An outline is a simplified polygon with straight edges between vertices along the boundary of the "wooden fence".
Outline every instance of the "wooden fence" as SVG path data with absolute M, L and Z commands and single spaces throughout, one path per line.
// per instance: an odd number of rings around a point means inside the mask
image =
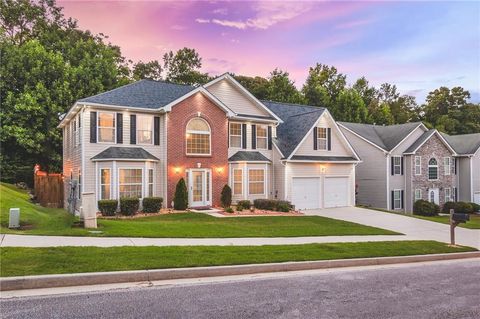
M 42 172 L 36 167 L 34 174 L 34 192 L 36 199 L 42 206 L 46 207 L 63 208 L 64 191 L 62 174 L 57 174 Z

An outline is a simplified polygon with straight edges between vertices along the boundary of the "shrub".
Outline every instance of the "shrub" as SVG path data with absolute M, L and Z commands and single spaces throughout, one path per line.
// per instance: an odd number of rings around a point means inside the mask
M 225 207 L 225 212 L 230 213 L 234 213 L 234 211 L 231 207 L 227 207 L 226 209 Z
M 474 203 L 469 203 L 472 205 L 473 211 L 474 212 L 480 212 L 480 204 Z
M 173 201 L 174 201 L 174 209 L 179 210 L 184 210 L 187 208 L 188 204 L 188 197 L 187 188 L 185 182 L 185 181 L 182 177 L 178 182 L 176 186 L 176 188 Z
M 116 212 L 118 205 L 118 201 L 116 200 L 99 200 L 98 202 L 98 206 L 100 213 L 101 211 L 102 216 L 114 216 Z
M 231 206 L 232 200 L 232 192 L 231 188 L 227 185 L 225 185 L 222 190 L 221 193 L 221 200 L 220 198 L 221 203 L 224 208 L 229 207 Z
M 161 209 L 163 201 L 163 198 L 159 197 L 145 197 L 142 202 L 143 212 L 148 213 L 157 213 Z
M 138 211 L 139 207 L 139 199 L 135 197 L 122 197 L 124 198 L 120 198 L 120 213 L 124 215 L 131 216 L 135 214 Z
M 289 212 L 292 208 L 291 203 L 287 201 L 279 200 L 276 205 L 276 210 L 280 212 Z
M 455 213 L 473 213 L 474 211 L 474 209 L 471 203 L 465 202 L 456 202 L 455 208 Z
M 276 206 L 276 202 L 275 200 L 267 199 L 255 199 L 254 202 L 254 207 L 258 209 L 271 210 L 275 210 Z
M 449 214 L 450 213 L 450 209 L 456 209 L 456 203 L 451 201 L 450 201 L 448 202 L 447 202 L 443 205 L 442 212 L 446 214 Z
M 439 206 L 435 204 L 425 200 L 417 200 L 414 204 L 413 208 L 413 212 L 415 215 L 428 216 L 434 216 L 438 215 L 439 211 L 440 211 Z
M 252 205 L 250 201 L 251 200 L 241 200 L 237 202 L 237 211 L 241 211 L 245 209 L 250 209 L 250 208 Z

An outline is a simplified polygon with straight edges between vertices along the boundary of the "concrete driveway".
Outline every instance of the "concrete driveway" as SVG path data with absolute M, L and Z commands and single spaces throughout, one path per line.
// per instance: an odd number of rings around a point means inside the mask
M 429 221 L 402 215 L 378 211 L 369 209 L 353 207 L 343 207 L 340 208 L 312 210 L 302 211 L 307 215 L 314 215 L 327 217 L 361 224 L 390 230 L 402 233 L 407 235 L 408 239 L 428 240 L 432 240 L 450 243 L 450 229 L 449 225 Z M 462 245 L 473 247 L 480 249 L 480 230 L 466 229 L 457 226 L 455 230 L 456 236 L 456 243 Z

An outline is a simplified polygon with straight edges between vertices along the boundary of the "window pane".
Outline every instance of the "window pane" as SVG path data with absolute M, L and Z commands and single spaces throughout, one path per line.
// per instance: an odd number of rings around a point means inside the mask
M 327 133 L 326 134 L 327 130 L 326 128 L 317 128 L 317 133 L 318 131 L 317 137 L 320 138 L 326 138 L 327 136 L 326 137 Z
M 237 135 L 237 136 L 241 135 L 241 124 L 237 123 L 230 123 L 230 134 L 233 135 Z
M 110 199 L 110 185 L 102 185 L 101 188 L 101 199 Z
M 210 130 L 208 125 L 204 120 L 200 119 L 193 119 L 188 123 L 187 128 L 187 130 L 200 131 L 202 131 L 209 132 Z
M 151 144 L 152 142 L 152 136 L 153 124 L 152 117 L 148 116 L 138 116 L 137 119 L 137 135 L 138 143 Z
M 115 125 L 115 121 L 114 114 L 112 113 L 99 113 L 99 117 L 98 126 L 101 127 L 114 127 Z
M 102 169 L 101 172 L 101 184 L 110 184 L 110 170 L 108 169 Z
M 119 174 L 119 191 L 120 197 L 135 197 L 142 198 L 142 169 L 120 169 Z
M 257 130 L 256 134 L 257 132 L 257 137 L 267 137 L 267 126 L 263 125 L 257 125 Z
M 320 150 L 327 150 L 327 129 L 325 128 L 317 128 L 317 148 Z
M 267 139 L 265 138 L 257 138 L 257 148 L 262 149 L 266 149 L 267 147 Z
M 229 131 L 230 139 L 230 147 L 241 147 L 241 134 L 242 136 L 241 128 L 241 124 L 237 123 L 230 123 L 230 133 Z
M 210 135 L 208 134 L 199 134 L 189 133 L 191 134 L 187 134 L 187 153 L 190 154 L 209 154 L 210 152 Z
M 115 129 L 113 128 L 99 128 L 98 132 L 99 134 L 98 141 L 101 142 L 115 142 Z
M 242 171 L 241 169 L 234 169 L 233 172 L 233 193 L 237 195 L 239 195 L 243 194 L 243 184 L 242 180 L 243 176 Z
M 249 170 L 249 194 L 264 194 L 264 170 Z

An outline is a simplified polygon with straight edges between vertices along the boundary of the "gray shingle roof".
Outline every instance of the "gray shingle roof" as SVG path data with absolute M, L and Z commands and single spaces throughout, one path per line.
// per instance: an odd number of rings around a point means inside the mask
M 357 159 L 353 157 L 341 156 L 310 156 L 296 155 L 291 157 L 292 160 L 296 160 L 315 161 L 323 161 L 327 162 L 342 161 L 358 161 Z
M 270 162 L 270 160 L 258 151 L 239 151 L 233 155 L 229 158 L 229 161 L 233 162 L 238 161 L 261 161 Z
M 182 85 L 158 81 L 148 80 L 141 80 L 136 82 L 96 95 L 78 100 L 81 103 L 93 103 L 131 107 L 153 109 L 159 108 L 164 106 L 193 90 L 196 87 L 188 85 Z
M 277 138 L 274 139 L 275 144 L 278 146 L 285 158 L 288 158 L 294 150 L 325 110 L 326 108 L 277 102 L 262 100 L 261 102 L 285 122 L 277 126 Z
M 427 140 L 434 134 L 436 130 L 434 129 L 430 129 L 422 134 L 415 142 L 406 149 L 404 153 L 408 154 L 411 153 L 415 152 L 415 150 Z
M 137 160 L 153 160 L 158 161 L 159 159 L 153 155 L 142 148 L 138 147 L 110 147 L 91 158 L 94 160 L 101 160 L 114 159 Z
M 387 151 L 390 151 L 394 148 L 409 134 L 422 123 L 420 122 L 416 122 L 386 126 L 344 122 L 337 122 L 366 139 L 372 143 Z
M 457 153 L 461 155 L 466 155 L 475 154 L 480 147 L 480 133 L 471 134 L 457 135 L 448 135 L 444 133 L 441 133 L 442 135 Z

